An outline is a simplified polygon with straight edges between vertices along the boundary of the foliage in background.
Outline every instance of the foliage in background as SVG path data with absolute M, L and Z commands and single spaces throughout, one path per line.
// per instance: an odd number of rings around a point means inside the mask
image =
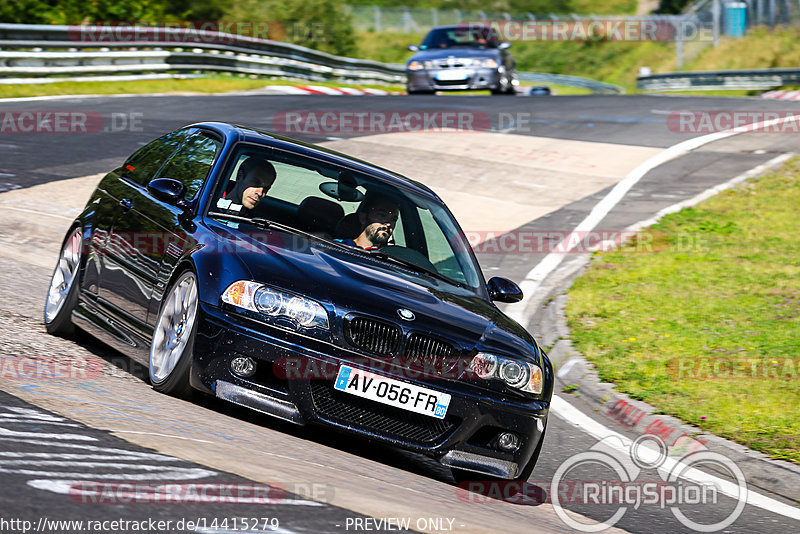
M 635 12 L 637 7 L 637 0 L 493 0 L 348 0 L 347 4 L 361 6 L 379 6 L 389 8 L 405 7 L 412 8 L 433 8 L 446 10 L 455 9 L 470 11 L 481 11 L 494 13 L 505 12 L 512 14 L 522 14 L 526 13 L 541 14 L 567 14 L 571 13 L 586 14 L 631 14 Z
M 678 14 L 682 12 L 688 5 L 693 3 L 697 0 L 660 0 L 656 12 L 660 14 Z
M 290 3 L 279 0 L 242 0 L 233 4 L 225 11 L 223 19 L 229 21 L 249 21 L 274 22 L 273 26 L 277 28 L 276 32 L 270 34 L 269 38 L 280 40 L 339 55 L 350 56 L 356 55 L 357 47 L 351 16 L 346 11 L 343 3 L 338 0 L 294 0 Z

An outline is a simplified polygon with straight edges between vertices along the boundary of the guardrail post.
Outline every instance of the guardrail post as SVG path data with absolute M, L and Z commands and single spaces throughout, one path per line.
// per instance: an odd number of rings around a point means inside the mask
M 713 0 L 712 12 L 713 26 L 713 45 L 715 48 L 719 46 L 720 24 L 720 0 Z

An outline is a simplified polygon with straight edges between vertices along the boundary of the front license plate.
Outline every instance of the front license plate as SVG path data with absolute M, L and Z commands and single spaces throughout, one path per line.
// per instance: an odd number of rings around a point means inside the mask
M 441 419 L 445 417 L 451 398 L 449 394 L 392 379 L 362 370 L 342 365 L 334 385 L 335 389 L 361 397 L 392 406 Z
M 440 71 L 435 76 L 437 80 L 446 81 L 466 80 L 470 77 L 471 73 L 470 71 L 463 69 L 450 69 L 446 70 Z

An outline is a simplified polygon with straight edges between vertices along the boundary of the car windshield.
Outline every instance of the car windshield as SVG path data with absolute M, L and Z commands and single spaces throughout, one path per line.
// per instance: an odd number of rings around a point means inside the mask
M 313 240 L 348 245 L 354 250 L 431 279 L 444 280 L 454 285 L 477 290 L 483 283 L 467 240 L 446 208 L 435 198 L 390 185 L 363 172 L 295 154 L 248 143 L 239 143 L 218 183 L 207 214 L 235 225 L 242 221 L 253 220 L 254 224 L 282 226 L 297 230 Z M 371 236 L 373 246 L 363 246 L 363 236 Z
M 420 46 L 421 50 L 434 49 L 443 49 L 459 47 L 476 48 L 496 48 L 499 43 L 491 28 L 487 27 L 483 27 L 461 26 L 462 27 L 437 28 L 430 31 L 425 38 Z

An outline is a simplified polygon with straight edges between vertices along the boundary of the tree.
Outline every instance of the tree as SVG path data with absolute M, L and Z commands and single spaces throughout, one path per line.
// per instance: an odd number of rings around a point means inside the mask
M 280 40 L 339 55 L 352 55 L 357 50 L 351 16 L 348 12 L 342 0 L 295 0 L 291 2 L 283 2 L 279 0 L 242 0 L 229 8 L 223 17 L 224 21 L 249 22 L 260 23 L 260 27 L 269 27 L 267 38 Z

